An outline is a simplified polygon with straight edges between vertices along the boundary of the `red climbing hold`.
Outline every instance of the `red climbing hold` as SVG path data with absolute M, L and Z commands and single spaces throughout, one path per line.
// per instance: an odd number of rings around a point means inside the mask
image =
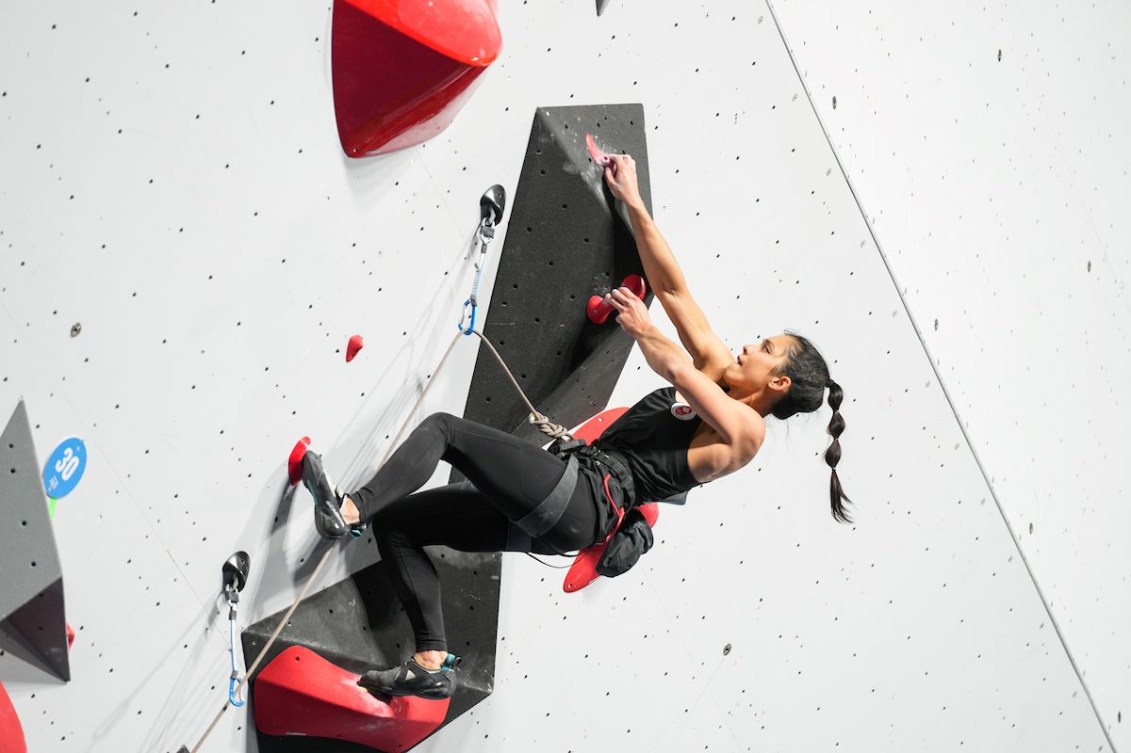
M 414 746 L 438 729 L 446 717 L 450 699 L 430 700 L 415 697 L 389 698 L 374 695 L 356 684 L 358 676 L 329 662 L 305 647 L 293 646 L 283 651 L 260 672 L 254 683 L 253 706 L 256 725 L 260 732 L 271 735 L 312 736 L 345 740 L 390 753 L 399 753 Z
M 3 685 L 0 683 L 0 751 L 7 753 L 27 753 L 26 741 L 19 718 Z
M 584 440 L 588 444 L 599 438 L 601 434 L 627 411 L 627 408 L 621 407 L 606 410 L 586 421 L 571 434 L 572 438 Z
M 75 639 L 75 633 L 72 627 L 69 623 L 65 623 L 66 631 L 67 638 L 68 650 L 72 647 Z
M 354 335 L 349 338 L 346 354 L 346 363 L 351 362 L 364 345 L 362 336 L 358 335 Z
M 350 158 L 386 153 L 418 144 L 445 130 L 470 97 L 480 76 L 500 53 L 502 41 L 496 17 L 496 0 L 335 0 L 331 50 L 334 103 L 340 142 Z
M 583 588 L 599 577 L 596 568 L 607 545 L 603 542 L 581 550 L 568 571 L 562 588 L 568 593 L 573 593 Z M 575 438 L 590 443 L 596 439 L 622 415 L 626 412 L 628 408 L 621 407 L 606 410 L 582 424 L 578 429 L 570 434 Z M 637 506 L 650 526 L 654 526 L 658 517 L 658 506 L 655 502 Z
M 594 295 L 589 298 L 586 309 L 589 320 L 595 324 L 604 324 L 614 309 L 602 296 Z M 646 294 L 646 283 L 640 275 L 630 274 L 623 280 L 622 287 L 627 287 L 639 298 L 643 300 Z
M 297 442 L 289 456 L 288 463 L 288 470 L 289 482 L 292 486 L 297 484 L 301 480 L 302 472 L 302 461 L 311 442 L 310 438 L 304 436 Z

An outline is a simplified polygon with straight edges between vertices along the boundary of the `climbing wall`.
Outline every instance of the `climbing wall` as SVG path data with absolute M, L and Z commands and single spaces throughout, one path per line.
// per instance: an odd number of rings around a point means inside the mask
M 66 438 L 81 437 L 88 451 L 85 476 L 51 516 L 75 638 L 67 684 L 10 651 L 0 652 L 0 675 L 32 750 L 172 750 L 195 743 L 224 702 L 231 669 L 219 566 L 237 548 L 252 555 L 239 615 L 242 628 L 289 607 L 325 550 L 312 531 L 309 498 L 286 485 L 285 455 L 306 434 L 344 487 L 362 484 L 389 447 L 453 336 L 469 288 L 478 196 L 494 182 L 516 191 L 538 109 L 639 103 L 645 122 L 652 209 L 710 320 L 732 348 L 788 328 L 814 339 L 846 391 L 843 478 L 857 523 L 842 527 L 827 514 L 826 412 L 770 424 L 767 445 L 748 469 L 692 493 L 687 507 L 662 510 L 655 549 L 629 574 L 565 595 L 560 571 L 512 554 L 502 560 L 493 694 L 419 747 L 432 750 L 1099 750 L 1129 746 L 1122 708 L 1127 661 L 1110 637 L 1128 632 L 1119 584 L 1127 567 L 1118 480 L 1100 460 L 1119 458 L 1117 378 L 1126 371 L 1119 201 L 1127 190 L 1114 123 L 1121 110 L 1098 81 L 1120 81 L 1122 10 L 1106 3 L 1078 15 L 1042 7 L 1008 45 L 985 30 L 1013 25 L 964 6 L 936 9 L 927 28 L 901 10 L 845 7 L 838 23 L 796 2 L 783 3 L 782 21 L 804 78 L 800 78 L 768 6 L 728 2 L 664 5 L 618 0 L 614 3 L 499 4 L 502 52 L 447 130 L 413 149 L 356 161 L 343 156 L 333 114 L 329 8 L 216 4 L 155 9 L 118 4 L 4 5 L 0 19 L 0 416 L 24 400 L 40 462 Z M 463 412 L 478 367 L 474 345 L 460 342 L 421 410 Z M 377 552 L 366 538 L 341 545 L 312 588 L 316 594 L 375 563 Z M 229 709 L 201 751 L 259 749 L 249 709 Z M 633 350 L 609 401 L 621 405 L 662 384 Z M 486 268 L 480 311 L 490 308 L 499 251 L 522 233 L 509 214 Z M 953 119 L 981 132 L 1002 162 L 960 151 Z M 1071 109 L 1042 96 L 1044 78 L 1075 82 Z M 1096 36 L 1096 57 L 1075 63 L 1071 43 Z M 920 70 L 940 91 L 907 104 Z M 972 39 L 916 53 L 917 40 Z M 360 333 L 366 347 L 346 364 L 346 341 Z
M 1027 561 L 1052 610 L 1041 622 L 1057 622 L 1114 748 L 1131 749 L 1131 649 L 1123 638 L 1131 627 L 1126 607 L 1131 566 L 1124 540 L 1131 531 L 1131 514 L 1122 502 L 1126 485 L 1118 458 L 1127 446 L 1123 387 L 1131 380 L 1131 319 L 1128 315 L 1127 201 L 1131 200 L 1131 155 L 1118 125 L 1131 109 L 1127 58 L 1131 13 L 1123 3 L 1105 2 L 1069 8 L 1045 2 L 1023 7 L 992 7 L 970 2 L 913 13 L 893 5 L 840 4 L 835 9 L 789 0 L 775 3 L 814 100 L 876 232 L 927 351 L 989 481 L 992 498 L 1002 509 Z

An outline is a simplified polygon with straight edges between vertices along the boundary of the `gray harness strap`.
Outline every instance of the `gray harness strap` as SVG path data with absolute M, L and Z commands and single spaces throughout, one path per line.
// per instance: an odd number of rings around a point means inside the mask
M 514 521 L 515 525 L 534 538 L 542 536 L 551 530 L 561 518 L 573 494 L 578 479 L 578 462 L 575 457 L 570 456 L 564 473 L 554 488 L 538 506 L 518 521 Z

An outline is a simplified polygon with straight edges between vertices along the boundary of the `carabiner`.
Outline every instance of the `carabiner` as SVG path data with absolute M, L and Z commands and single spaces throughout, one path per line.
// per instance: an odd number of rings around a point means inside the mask
M 474 295 L 464 302 L 463 315 L 457 327 L 464 336 L 470 336 L 474 330 L 476 319 L 477 305 L 474 301 Z M 464 326 L 464 322 L 468 322 L 465 330 Z
M 495 227 L 486 220 L 482 220 L 477 231 L 477 237 L 480 243 L 480 256 L 485 254 L 488 246 L 495 236 Z
M 231 705 L 238 708 L 246 705 L 246 699 L 241 700 L 236 696 L 236 692 L 238 685 L 238 679 L 234 676 L 230 678 L 229 689 L 229 701 Z

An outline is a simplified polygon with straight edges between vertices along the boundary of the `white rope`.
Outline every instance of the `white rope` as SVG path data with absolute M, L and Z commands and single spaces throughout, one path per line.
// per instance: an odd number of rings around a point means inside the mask
M 553 438 L 563 437 L 567 439 L 571 438 L 565 428 L 553 422 L 535 408 L 524 392 L 511 371 L 495 347 L 486 336 L 476 330 L 472 330 L 488 347 L 506 374 L 526 405 L 530 413 L 529 422 L 535 425 L 545 434 Z

